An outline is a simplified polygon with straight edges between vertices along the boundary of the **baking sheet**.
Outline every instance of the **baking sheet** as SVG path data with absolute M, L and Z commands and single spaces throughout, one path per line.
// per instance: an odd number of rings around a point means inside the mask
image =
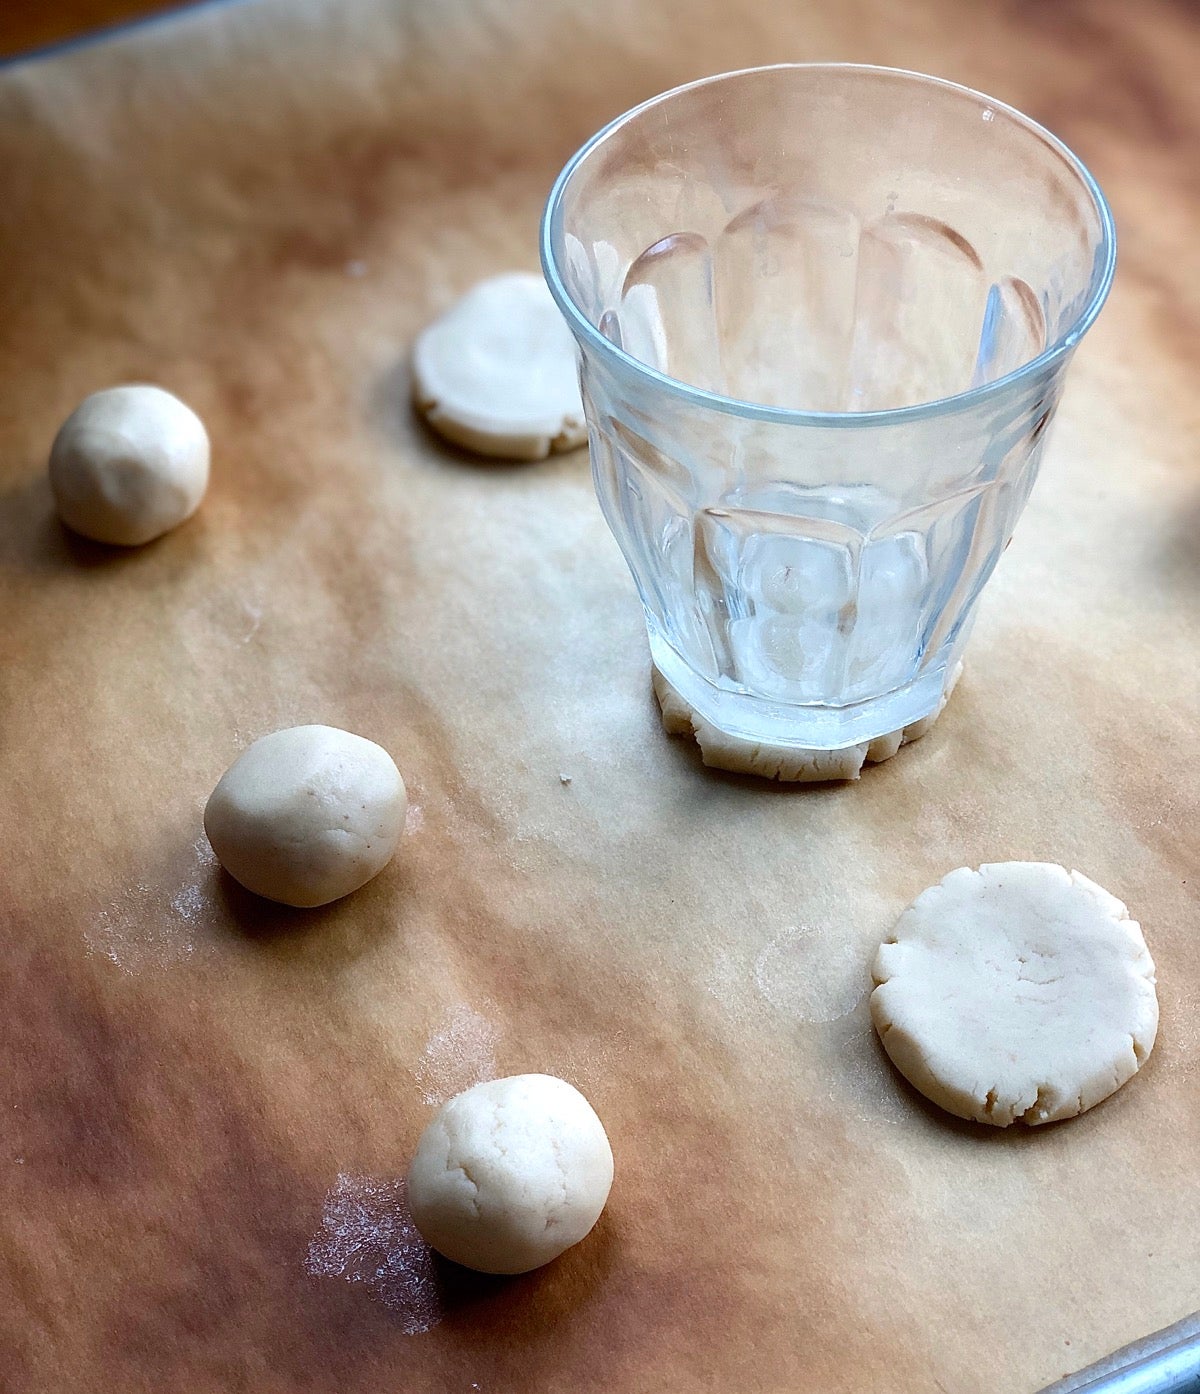
M 357 3 L 259 2 L 214 8 L 0 74 L 0 692 L 2 923 L 0 1350 L 6 1390 L 505 1390 L 1030 1391 L 1200 1304 L 1197 1075 L 1200 495 L 1196 416 L 1198 23 L 1188 4 L 1027 4 L 867 3 L 784 6 L 753 0 Z M 710 772 L 659 728 L 634 591 L 593 499 L 584 452 L 529 467 L 484 466 L 438 445 L 409 414 L 406 352 L 417 328 L 482 274 L 536 265 L 535 224 L 554 172 L 591 130 L 642 97 L 703 73 L 765 61 L 836 58 L 912 66 L 979 86 L 1045 120 L 1090 162 L 1113 201 L 1122 241 L 1117 290 L 1078 357 L 1033 502 L 985 599 L 961 688 L 933 734 L 850 787 L 784 790 Z M 872 949 L 903 905 L 954 865 L 1028 856 L 1075 865 L 1130 903 L 1158 960 L 1163 1024 L 1151 1063 L 1110 1102 L 1064 1127 L 1000 1135 L 941 1117 L 895 1079 L 871 1034 L 864 995 Z M 597 1233 L 550 1269 L 515 1281 L 471 1279 L 431 1264 L 406 1228 L 397 1181 L 433 1104 L 485 1073 L 559 1072 L 585 1089 L 611 1131 L 618 1179 Z M 410 832 L 392 869 L 350 900 L 299 913 L 257 902 L 217 874 L 201 835 L 201 805 L 226 764 L 256 735 L 303 720 L 346 725 L 392 750 L 411 787 Z M 57 424 L 87 391 L 146 377 L 177 391 L 207 419 L 214 442 L 214 480 L 202 514 L 173 536 L 126 555 L 69 538 L 53 520 L 43 463 Z

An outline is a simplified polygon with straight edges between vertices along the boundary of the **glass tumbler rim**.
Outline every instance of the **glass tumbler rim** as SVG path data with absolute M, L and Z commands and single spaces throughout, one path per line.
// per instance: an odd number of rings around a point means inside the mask
M 671 88 L 621 113 L 588 139 L 565 164 L 551 189 L 541 221 L 540 247 L 543 272 L 552 295 L 577 337 L 623 372 L 637 375 L 670 395 L 692 405 L 747 420 L 825 428 L 852 428 L 897 425 L 963 411 L 1003 394 L 1067 356 L 1091 327 L 1109 294 L 1116 266 L 1116 233 L 1112 211 L 1096 179 L 1081 159 L 1057 136 L 1012 105 L 960 83 L 902 68 L 842 62 L 776 63 L 718 73 Z M 780 70 L 843 72 L 898 77 L 960 93 L 1004 114 L 1048 144 L 1078 177 L 1095 206 L 1101 231 L 1096 262 L 1085 304 L 1067 329 L 1037 355 L 1001 377 L 948 396 L 899 407 L 859 412 L 818 411 L 774 406 L 724 395 L 670 376 L 635 358 L 603 335 L 574 300 L 560 273 L 553 241 L 561 223 L 563 197 L 568 183 L 587 158 L 625 125 L 652 108 L 692 90 L 732 79 Z

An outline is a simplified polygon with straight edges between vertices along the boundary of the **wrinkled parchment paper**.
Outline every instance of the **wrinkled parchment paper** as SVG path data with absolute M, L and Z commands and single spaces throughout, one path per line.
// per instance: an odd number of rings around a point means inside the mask
M 760 0 L 266 1 L 201 10 L 112 41 L 0 72 L 0 963 L 1 1384 L 16 1394 L 112 1391 L 774 1391 L 1005 1394 L 1034 1388 L 1200 1306 L 1199 845 L 1200 452 L 1196 449 L 1198 21 L 1182 2 L 959 5 L 949 0 L 792 4 Z M 594 503 L 584 452 L 530 467 L 487 466 L 438 446 L 409 412 L 407 349 L 417 329 L 482 274 L 535 265 L 535 225 L 553 174 L 588 133 L 633 102 L 686 78 L 759 62 L 833 57 L 917 67 L 979 86 L 1047 121 L 1092 164 L 1113 200 L 1123 241 L 1117 291 L 1080 353 L 1034 499 L 984 602 L 963 683 L 933 734 L 854 786 L 784 790 L 710 772 L 659 727 L 633 588 Z M 1153 1059 L 1128 1087 L 1082 1119 L 1045 1131 L 996 1134 L 942 1117 L 894 1078 L 870 1031 L 865 996 L 872 949 L 905 903 L 955 865 L 1007 858 L 1056 859 L 1097 879 L 1133 907 L 1159 965 L 1163 1024 Z M 434 1264 L 410 1230 L 399 1179 L 433 1105 L 480 1076 L 530 1070 L 557 1072 L 583 1087 L 610 1129 L 618 1165 L 609 1211 L 590 1240 L 549 1269 L 515 1281 L 474 1280 Z M 413 807 L 401 856 L 373 885 L 324 911 L 294 912 L 253 900 L 217 873 L 201 833 L 202 802 L 233 756 L 264 731 L 307 720 L 340 724 L 385 744 L 408 777 Z M 145 550 L 118 554 L 68 537 L 53 519 L 43 463 L 57 424 L 87 391 L 137 378 L 162 382 L 202 412 L 214 438 L 214 484 L 198 518 Z

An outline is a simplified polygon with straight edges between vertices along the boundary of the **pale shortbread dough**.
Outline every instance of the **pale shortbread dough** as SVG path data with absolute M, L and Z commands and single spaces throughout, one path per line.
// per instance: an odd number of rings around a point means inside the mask
M 404 781 L 385 749 L 358 735 L 325 725 L 307 725 L 277 731 L 255 741 L 227 770 L 209 798 L 204 815 L 205 831 L 220 863 L 243 886 L 261 896 L 293 906 L 312 908 L 351 893 L 379 873 L 391 858 L 402 834 L 408 804 Z
M 200 418 L 177 397 L 154 385 L 136 384 L 102 390 L 86 398 L 60 428 L 49 455 L 49 477 L 59 514 L 73 531 L 102 542 L 133 547 L 151 541 L 189 518 L 199 506 L 209 482 L 210 442 Z
M 1140 929 L 1121 902 L 1081 874 L 1053 864 L 1012 862 L 957 869 L 926 891 L 904 912 L 874 961 L 871 1014 L 884 1046 L 899 1071 L 928 1098 L 957 1116 L 1003 1127 L 1017 1121 L 1035 1125 L 1071 1117 L 1106 1099 L 1138 1070 L 1154 1047 L 1158 1018 L 1154 966 Z
M 549 1262 L 590 1233 L 605 1206 L 613 1178 L 613 1155 L 602 1123 L 584 1096 L 568 1082 L 545 1074 L 528 1074 L 480 1083 L 444 1103 L 422 1134 L 408 1174 L 407 1195 L 413 1219 L 428 1244 L 453 1261 L 488 1273 L 521 1273 Z
M 952 670 L 940 703 L 932 714 L 899 730 L 873 740 L 835 750 L 811 750 L 754 743 L 723 733 L 693 711 L 657 668 L 652 664 L 653 689 L 661 710 L 664 729 L 671 735 L 695 735 L 704 765 L 733 772 L 751 774 L 787 782 L 817 782 L 859 779 L 863 763 L 880 763 L 893 757 L 901 746 L 922 738 L 932 727 L 952 693 L 962 671 L 961 661 Z
M 577 447 L 587 439 L 578 379 L 575 343 L 541 276 L 510 272 L 479 283 L 418 336 L 413 349 L 414 400 L 430 425 L 449 441 L 484 455 L 517 460 L 534 460 Z

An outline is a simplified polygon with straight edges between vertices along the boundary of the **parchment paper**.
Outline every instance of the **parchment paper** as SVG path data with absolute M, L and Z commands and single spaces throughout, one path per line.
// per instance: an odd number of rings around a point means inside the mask
M 1200 484 L 1196 431 L 1198 24 L 1189 3 L 773 3 L 769 0 L 264 1 L 207 10 L 0 75 L 0 963 L 0 1382 L 7 1391 L 737 1391 L 1027 1392 L 1200 1306 L 1198 991 Z M 1113 200 L 1123 242 L 1117 292 L 1079 355 L 1035 497 L 985 600 L 962 684 L 933 734 L 852 786 L 788 791 L 713 773 L 659 729 L 634 591 L 593 499 L 584 452 L 531 467 L 484 466 L 435 444 L 409 413 L 407 350 L 416 329 L 482 274 L 535 265 L 535 224 L 554 172 L 588 133 L 633 102 L 690 77 L 764 61 L 836 58 L 918 67 L 984 88 L 1052 125 L 1092 164 Z M 1041 858 L 1077 867 L 1129 902 L 1159 963 L 1162 1033 L 1149 1066 L 1107 1104 L 1063 1127 L 998 1134 L 944 1118 L 896 1081 L 871 1034 L 865 999 L 872 949 L 908 900 L 956 864 Z M 398 1179 L 433 1104 L 484 1074 L 559 1072 L 583 1087 L 610 1128 L 618 1165 L 609 1211 L 591 1239 L 549 1269 L 516 1281 L 473 1280 L 432 1264 L 407 1228 Z M 338 723 L 385 744 L 410 781 L 412 826 L 394 866 L 360 894 L 320 912 L 290 912 L 244 895 L 214 868 L 201 835 L 202 802 L 237 751 L 266 730 L 305 720 Z M 87 391 L 137 378 L 162 382 L 202 412 L 214 438 L 214 484 L 198 518 L 145 550 L 119 554 L 67 537 L 52 515 L 43 463 L 57 424 Z

